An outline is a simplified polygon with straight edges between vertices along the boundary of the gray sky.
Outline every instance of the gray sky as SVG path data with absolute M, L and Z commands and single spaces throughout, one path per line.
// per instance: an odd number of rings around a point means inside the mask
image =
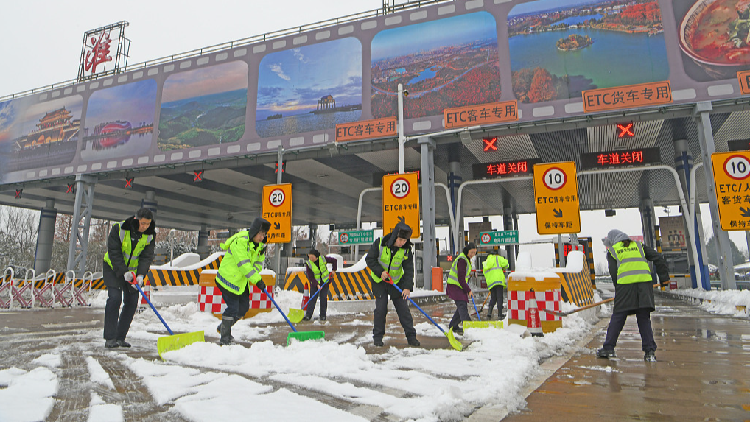
M 262 34 L 379 8 L 383 0 L 221 0 L 205 1 L 183 0 L 131 0 L 124 2 L 99 2 L 35 0 L 5 1 L 0 16 L 0 58 L 3 64 L 0 71 L 0 96 L 6 95 L 74 79 L 78 69 L 83 35 L 85 31 L 121 21 L 130 22 L 125 34 L 131 41 L 129 64 L 135 64 L 182 52 Z M 618 228 L 632 235 L 641 235 L 640 218 L 636 210 L 619 210 L 616 217 L 606 218 L 603 211 L 583 212 L 581 236 L 593 236 L 596 261 L 604 260 L 604 251 L 600 240 L 610 228 Z M 521 217 L 521 241 L 552 237 L 537 235 L 534 214 Z M 551 246 L 531 248 L 537 263 L 544 266 L 551 265 L 554 253 Z M 747 249 L 744 232 L 730 232 L 730 238 L 742 249 Z M 710 214 L 704 206 L 704 226 L 710 227 Z M 492 217 L 495 227 L 500 229 L 501 219 Z M 656 208 L 657 217 L 666 215 L 661 208 Z M 447 238 L 447 231 L 438 233 L 439 238 Z M 678 214 L 673 207 L 671 215 Z

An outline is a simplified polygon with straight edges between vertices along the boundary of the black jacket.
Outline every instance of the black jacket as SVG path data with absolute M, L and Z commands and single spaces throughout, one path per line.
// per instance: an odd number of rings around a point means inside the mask
M 413 292 L 414 280 L 414 261 L 412 249 L 412 244 L 409 239 L 402 248 L 397 248 L 394 244 L 396 238 L 400 223 L 398 223 L 392 232 L 382 237 L 383 243 L 390 248 L 392 258 L 399 249 L 405 249 L 405 259 L 402 264 L 404 273 L 398 284 L 401 289 L 408 289 Z M 381 265 L 379 261 L 380 251 L 380 239 L 377 239 L 371 246 L 365 260 L 369 268 L 379 277 L 385 269 Z M 385 284 L 383 283 L 373 283 L 376 284 Z
M 118 225 L 113 225 L 107 240 L 107 248 L 110 260 L 112 264 L 112 269 L 105 261 L 103 267 L 103 278 L 104 284 L 108 287 L 115 287 L 120 288 L 125 287 L 126 283 L 124 279 L 124 275 L 127 270 L 127 266 L 124 260 L 122 250 L 122 243 L 120 240 Z M 138 231 L 139 224 L 135 217 L 130 217 L 122 223 L 122 228 L 130 231 L 131 241 L 131 248 L 133 249 L 142 235 L 146 236 L 149 235 L 155 236 L 155 221 L 152 220 L 150 227 L 142 234 Z M 154 258 L 155 238 L 151 243 L 146 246 L 139 256 L 139 263 L 136 275 L 147 275 Z
M 632 313 L 639 309 L 650 309 L 653 313 L 655 306 L 653 288 L 653 283 L 648 282 L 629 284 L 617 284 L 617 261 L 608 251 L 607 256 L 608 266 L 610 274 L 615 285 L 615 296 L 613 312 L 627 312 Z M 643 243 L 643 250 L 646 259 L 654 263 L 655 270 L 661 283 L 667 283 L 670 279 L 667 264 L 662 255 Z

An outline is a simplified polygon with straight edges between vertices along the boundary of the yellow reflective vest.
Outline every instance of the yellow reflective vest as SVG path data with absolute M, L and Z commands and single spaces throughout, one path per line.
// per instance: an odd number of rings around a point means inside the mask
M 130 230 L 123 229 L 124 221 L 114 224 L 118 226 L 119 232 L 119 238 L 121 242 L 121 246 L 123 255 L 123 259 L 128 271 L 137 272 L 139 263 L 139 257 L 141 253 L 153 240 L 154 236 L 142 234 L 133 250 L 132 245 Z M 108 251 L 104 257 L 104 261 L 114 270 Z
M 227 251 L 221 262 L 216 278 L 216 282 L 232 293 L 238 295 L 242 294 L 245 290 L 248 283 L 255 284 L 262 279 L 261 274 L 263 263 L 265 259 L 264 248 L 264 244 L 260 243 L 256 244 L 250 240 L 249 232 L 246 230 L 237 233 L 219 246 Z
M 631 284 L 643 282 L 652 282 L 651 271 L 641 243 L 636 241 L 631 241 L 627 248 L 622 241 L 608 248 L 609 253 L 614 257 L 617 262 L 617 284 Z
M 462 288 L 461 284 L 458 279 L 457 266 L 458 262 L 462 259 L 466 261 L 466 274 L 465 276 L 468 283 L 468 278 L 472 270 L 472 266 L 470 261 L 463 252 L 455 260 L 448 275 L 447 284 L 453 284 L 459 286 L 459 288 Z
M 403 263 L 407 258 L 405 248 L 398 248 L 398 250 L 392 257 L 390 248 L 386 245 L 383 245 L 383 239 L 381 236 L 379 243 L 379 262 L 383 269 L 389 273 L 394 284 L 398 284 L 404 273 L 403 267 Z M 381 282 L 380 274 L 375 274 L 370 268 L 371 275 L 376 284 Z
M 319 256 L 318 259 L 317 265 L 311 260 L 306 261 L 306 266 L 312 271 L 319 286 L 327 282 L 329 278 L 329 271 L 327 267 L 327 263 L 324 256 Z
M 505 276 L 503 269 L 508 267 L 509 265 L 508 261 L 503 257 L 498 255 L 489 255 L 483 263 L 483 272 L 488 288 L 491 289 L 500 285 L 506 287 Z

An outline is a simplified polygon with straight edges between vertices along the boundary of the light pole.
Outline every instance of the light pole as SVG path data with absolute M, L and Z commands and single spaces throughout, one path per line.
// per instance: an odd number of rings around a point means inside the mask
M 403 86 L 400 82 L 398 85 L 398 130 L 399 152 L 399 174 L 404 174 L 404 145 L 406 141 L 406 138 L 404 134 L 404 106 L 403 104 L 405 96 L 408 96 L 408 91 L 403 89 Z
M 175 229 L 171 229 L 168 235 L 169 242 L 170 246 L 170 266 L 173 266 L 173 234 L 175 231 Z

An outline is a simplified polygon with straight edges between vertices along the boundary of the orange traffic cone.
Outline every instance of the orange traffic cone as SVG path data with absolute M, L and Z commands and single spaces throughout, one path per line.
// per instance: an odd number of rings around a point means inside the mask
M 144 296 L 151 300 L 151 289 L 150 282 L 148 277 L 147 276 L 144 280 L 143 293 Z M 149 304 L 143 296 L 140 299 L 139 303 L 138 310 L 139 313 L 146 309 L 146 305 Z
M 309 290 L 309 286 L 308 283 L 305 283 L 304 286 L 302 302 L 300 308 L 304 310 L 310 298 Z
M 527 300 L 526 313 L 527 326 L 528 330 L 533 337 L 542 337 L 544 336 L 535 297 L 533 295 L 531 299 Z

